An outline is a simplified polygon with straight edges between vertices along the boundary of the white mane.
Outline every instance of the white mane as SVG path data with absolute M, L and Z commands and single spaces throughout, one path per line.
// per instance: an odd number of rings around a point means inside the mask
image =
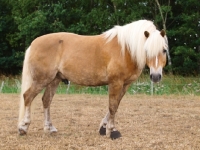
M 122 26 L 116 26 L 113 28 L 105 32 L 104 35 L 108 42 L 111 41 L 116 35 L 118 38 L 118 42 L 121 46 L 122 47 L 121 51 L 123 56 L 125 53 L 125 49 L 129 50 L 130 53 L 133 60 L 136 60 L 138 67 L 142 69 L 145 66 L 146 62 L 146 57 L 152 57 L 157 56 L 159 52 L 165 48 L 167 49 L 167 38 L 162 38 L 159 31 L 158 31 L 153 23 L 153 22 L 145 20 L 139 20 L 141 21 L 136 21 L 126 25 Z M 149 38 L 145 38 L 144 31 L 148 31 L 150 34 Z

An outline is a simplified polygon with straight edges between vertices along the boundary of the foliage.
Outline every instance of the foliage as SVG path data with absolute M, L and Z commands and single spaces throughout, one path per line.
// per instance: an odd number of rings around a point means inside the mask
M 139 19 L 148 19 L 154 21 L 159 30 L 163 28 L 163 24 L 159 9 L 155 1 L 149 0 L 81 0 L 77 1 L 63 0 L 33 0 L 35 1 L 27 0 L 0 0 L 0 73 L 15 74 L 21 72 L 24 53 L 26 49 L 36 37 L 53 32 L 73 32 L 79 34 L 83 34 L 92 35 L 99 34 L 111 28 L 116 24 L 123 25 Z M 200 17 L 199 12 L 200 8 L 200 4 L 198 0 L 186 0 L 188 1 L 180 0 L 160 0 L 161 10 L 166 18 L 166 25 L 170 48 L 170 54 L 172 58 L 172 69 L 175 74 L 186 75 L 198 75 L 200 71 Z
M 170 24 L 168 25 L 169 31 L 168 30 L 169 42 L 171 47 L 171 51 L 173 68 L 174 72 L 179 74 L 186 75 L 190 74 L 194 75 L 198 75 L 200 70 L 200 37 L 199 39 L 200 33 L 200 16 L 199 12 L 200 8 L 200 4 L 198 1 L 192 0 L 186 1 L 180 0 L 178 0 L 173 2 L 172 7 L 173 17 L 169 19 Z
M 132 94 L 161 95 L 169 95 L 173 94 L 178 95 L 196 95 L 200 96 L 200 78 L 196 77 L 185 77 L 169 75 L 163 77 L 162 82 L 155 84 L 151 85 L 151 83 L 149 79 L 146 74 L 145 76 L 144 73 L 139 79 L 130 86 L 127 92 L 127 93 Z M 91 87 L 87 87 L 73 84 L 73 83 L 69 86 L 63 83 L 60 83 L 57 89 L 57 94 L 99 94 L 103 95 L 104 94 L 108 94 L 108 86 Z M 21 88 L 21 81 L 18 76 L 12 77 L 2 77 L 4 76 L 0 77 L 0 93 L 19 93 Z

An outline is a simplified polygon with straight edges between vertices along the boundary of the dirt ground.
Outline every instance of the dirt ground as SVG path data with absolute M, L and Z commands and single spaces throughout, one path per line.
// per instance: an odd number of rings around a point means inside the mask
M 57 95 L 55 96 L 51 106 L 51 115 L 53 124 L 59 131 L 55 134 L 51 135 L 43 133 L 43 111 L 42 109 L 41 94 L 35 99 L 36 105 L 34 117 L 30 126 L 28 134 L 25 136 L 19 136 L 17 133 L 17 127 L 18 111 L 19 95 L 15 94 L 0 94 L 0 150 L 17 150 L 19 149 L 34 150 L 87 150 L 144 150 L 158 149 L 162 150 L 196 150 L 200 149 L 200 97 L 196 96 L 158 96 L 136 95 L 125 95 L 121 103 L 116 116 L 116 126 L 123 136 L 116 140 L 112 140 L 104 136 L 99 136 L 98 131 L 99 123 L 106 113 L 108 105 L 108 97 L 105 95 Z

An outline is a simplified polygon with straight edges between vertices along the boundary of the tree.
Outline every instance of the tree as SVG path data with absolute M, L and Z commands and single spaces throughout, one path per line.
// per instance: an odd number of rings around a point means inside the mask
M 170 0 L 168 0 L 167 6 L 162 6 L 162 8 L 158 0 L 155 0 L 156 3 L 158 7 L 162 21 L 163 27 L 164 30 L 167 31 L 166 24 L 167 20 L 167 16 L 168 14 L 171 10 L 170 4 Z M 171 61 L 171 57 L 169 52 L 167 53 L 168 61 L 168 65 L 170 69 L 169 72 L 172 73 L 171 66 L 172 65 Z
M 170 20 L 168 24 L 168 28 L 170 28 L 169 33 L 168 31 L 169 39 L 169 44 L 170 42 L 172 53 L 171 51 L 172 57 L 172 66 L 174 73 L 178 74 L 187 75 L 199 75 L 199 70 L 198 72 L 199 66 L 200 54 L 198 50 L 198 46 L 200 45 L 200 17 L 199 13 L 200 7 L 200 3 L 196 0 L 190 0 L 186 1 L 176 0 L 178 1 L 173 1 L 172 6 L 173 17 Z
M 76 1 L 66 0 L 33 0 L 35 1 L 27 0 L 1 0 L 0 5 L 0 73 L 11 73 L 15 74 L 21 71 L 22 64 L 24 53 L 26 49 L 36 37 L 53 32 L 73 32 L 73 33 L 89 35 L 100 34 L 116 25 L 123 25 L 133 21 L 143 19 L 152 20 L 159 30 L 166 29 L 169 42 L 173 73 L 184 75 L 199 75 L 200 71 L 200 17 L 199 12 L 200 8 L 200 4 L 198 0 L 176 0 L 172 1 L 168 0 L 80 0 Z M 167 71 L 170 69 L 164 69 Z
M 12 33 L 16 31 L 17 26 L 14 21 L 14 19 L 12 15 L 12 7 L 7 0 L 1 0 L 0 3 L 0 44 L 0 73 L 9 73 L 18 72 L 21 67 L 22 62 L 23 58 L 23 54 L 18 51 L 17 47 L 18 47 L 17 43 L 14 43 L 13 40 L 15 37 L 12 36 Z

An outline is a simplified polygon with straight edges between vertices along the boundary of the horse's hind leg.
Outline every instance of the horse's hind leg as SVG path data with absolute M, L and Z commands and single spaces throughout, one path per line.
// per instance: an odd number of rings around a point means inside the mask
M 44 131 L 47 132 L 54 133 L 52 132 L 57 132 L 57 130 L 52 124 L 50 117 L 50 105 L 54 95 L 56 91 L 56 89 L 58 85 L 61 80 L 62 79 L 60 79 L 56 77 L 46 88 L 45 92 L 42 98 L 44 111 Z
M 20 135 L 22 135 L 26 134 L 29 126 L 31 122 L 31 109 L 30 107 L 33 100 L 37 95 L 44 87 L 42 84 L 39 84 L 35 82 L 33 82 L 33 83 L 29 89 L 23 94 L 24 98 L 25 108 L 25 114 L 23 119 L 19 122 L 18 129 Z

